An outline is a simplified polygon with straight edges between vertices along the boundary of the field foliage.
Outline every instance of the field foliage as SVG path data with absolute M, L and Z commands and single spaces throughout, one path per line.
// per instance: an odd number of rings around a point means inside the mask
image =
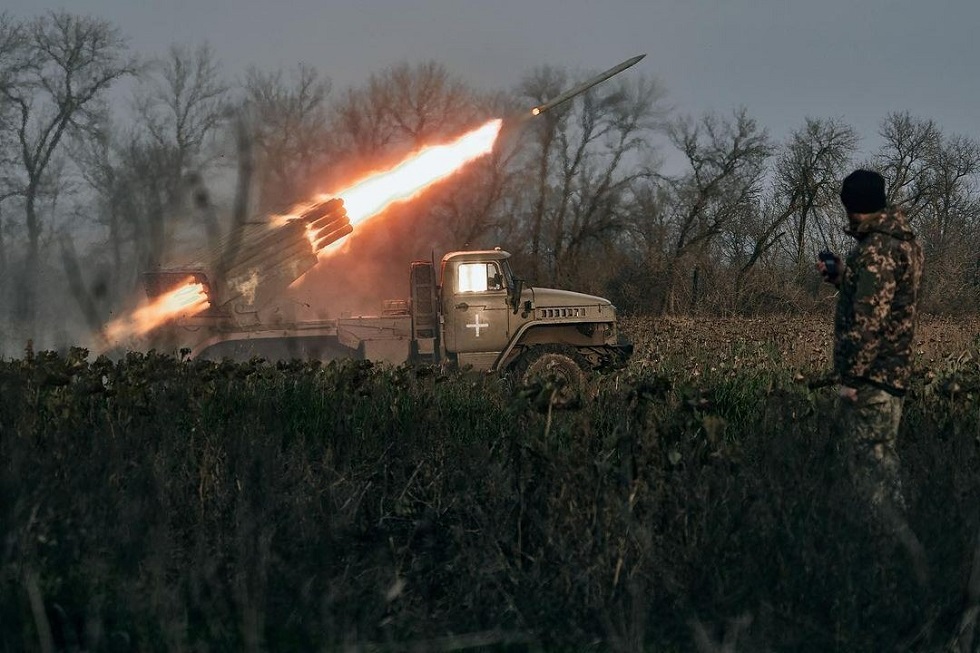
M 917 583 L 904 547 L 876 530 L 852 496 L 839 460 L 832 417 L 835 391 L 821 383 L 830 347 L 828 320 L 757 320 L 627 322 L 638 349 L 629 369 L 595 379 L 577 410 L 551 410 L 551 387 L 520 388 L 510 378 L 420 369 L 389 369 L 361 362 L 241 364 L 188 361 L 155 353 L 93 359 L 80 350 L 32 353 L 0 364 L 0 650 L 454 650 L 476 647 L 512 650 L 718 651 L 726 639 L 739 650 L 816 651 L 940 650 L 952 640 L 970 603 L 970 577 L 980 524 L 980 371 L 975 324 L 930 320 L 923 326 L 917 380 L 907 402 L 900 443 L 912 526 L 927 550 L 929 580 Z

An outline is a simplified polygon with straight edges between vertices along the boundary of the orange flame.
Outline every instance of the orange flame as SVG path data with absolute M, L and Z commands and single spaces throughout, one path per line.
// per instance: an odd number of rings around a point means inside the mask
M 323 202 L 335 198 L 342 198 L 351 225 L 357 225 L 381 213 L 392 204 L 412 199 L 432 184 L 450 176 L 468 163 L 491 152 L 502 127 L 502 119 L 494 119 L 446 144 L 424 147 L 391 168 L 369 174 L 345 189 L 319 195 L 309 203 L 295 207 L 291 213 L 272 217 L 270 224 L 277 227 L 298 218 L 305 208 L 316 202 Z M 314 231 L 307 227 L 307 238 L 314 244 Z M 322 251 L 335 251 L 340 241 Z
M 347 188 L 321 197 L 322 201 L 336 197 L 342 198 L 352 225 L 356 225 L 381 212 L 394 203 L 411 199 L 430 185 L 451 175 L 466 164 L 491 152 L 502 125 L 502 120 L 494 119 L 484 125 L 461 136 L 449 144 L 425 147 L 388 170 L 370 175 Z
M 184 284 L 161 295 L 148 304 L 137 309 L 128 315 L 117 319 L 108 324 L 105 329 L 105 336 L 109 342 L 114 343 L 143 334 L 163 324 L 169 320 L 184 315 L 193 315 L 207 308 L 208 300 L 203 284 L 191 282 L 190 278 Z

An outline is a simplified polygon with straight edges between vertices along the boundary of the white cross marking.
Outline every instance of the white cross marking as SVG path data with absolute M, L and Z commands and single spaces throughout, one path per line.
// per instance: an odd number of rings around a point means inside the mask
M 481 323 L 480 318 L 481 314 L 477 313 L 474 319 L 474 323 L 465 325 L 467 328 L 471 328 L 475 330 L 475 337 L 480 338 L 480 330 L 483 328 L 487 328 L 491 325 L 487 322 Z

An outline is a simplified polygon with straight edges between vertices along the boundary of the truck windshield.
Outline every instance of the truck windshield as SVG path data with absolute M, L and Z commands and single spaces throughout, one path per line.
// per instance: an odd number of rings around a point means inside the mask
M 463 263 L 458 266 L 458 292 L 477 292 L 496 291 L 504 289 L 504 281 L 496 262 L 481 262 L 477 263 Z

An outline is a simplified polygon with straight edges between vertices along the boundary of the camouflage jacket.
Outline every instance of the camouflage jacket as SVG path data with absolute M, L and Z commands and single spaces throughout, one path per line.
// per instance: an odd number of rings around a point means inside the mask
M 881 212 L 852 218 L 850 234 L 858 240 L 856 247 L 848 254 L 842 274 L 835 320 L 834 364 L 843 384 L 850 385 L 865 382 L 900 396 L 906 391 L 910 376 L 915 332 L 917 324 L 917 308 L 923 261 L 922 250 L 902 213 L 895 209 L 887 209 Z

